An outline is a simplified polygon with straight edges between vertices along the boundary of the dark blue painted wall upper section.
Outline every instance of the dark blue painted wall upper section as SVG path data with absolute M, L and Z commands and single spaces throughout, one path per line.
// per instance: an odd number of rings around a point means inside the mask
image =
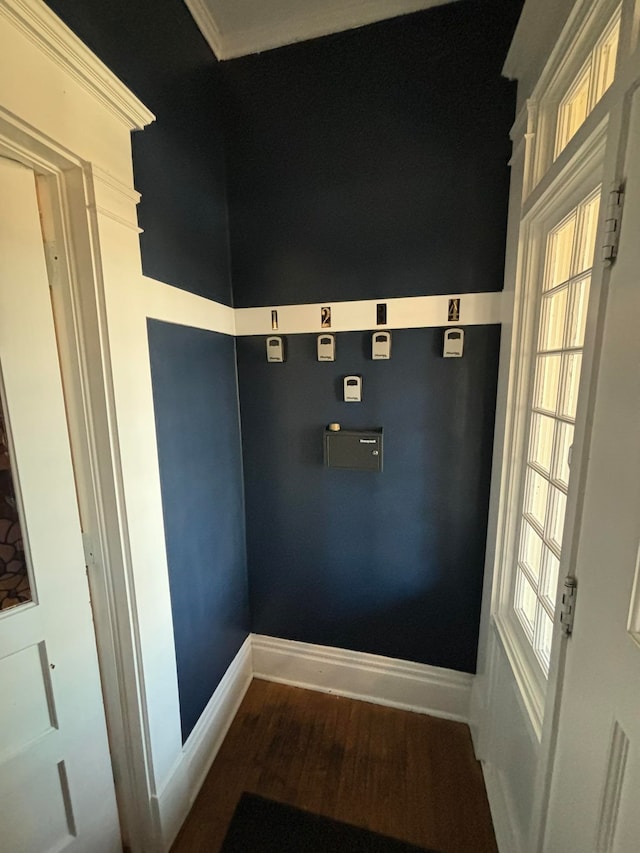
M 143 271 L 146 275 L 226 304 L 231 304 L 228 228 L 221 119 L 219 66 L 182 0 L 103 0 L 94 3 L 83 0 L 45 0 L 53 10 L 157 116 L 157 121 L 144 131 L 133 135 L 135 183 L 142 196 L 139 212 Z
M 514 117 L 515 89 L 500 73 L 520 5 L 516 0 L 466 1 L 229 62 L 221 65 L 227 99 L 227 168 L 235 305 L 244 306 L 497 290 L 502 288 L 508 180 L 509 130 Z
M 148 330 L 166 542 L 176 651 L 183 738 L 187 737 L 249 631 L 242 470 L 234 339 L 220 334 L 149 319 Z
M 442 359 L 442 329 L 394 330 L 391 361 L 370 361 L 370 333 L 351 332 L 337 335 L 337 360 L 333 363 L 316 362 L 316 335 L 289 335 L 287 363 L 266 363 L 264 338 L 242 338 L 237 341 L 243 432 L 252 627 L 258 633 L 380 654 L 473 672 L 475 665 L 487 522 L 500 327 L 467 327 L 463 359 Z M 346 427 L 384 427 L 384 472 L 373 473 L 323 468 L 322 456 L 323 429 L 332 420 Z M 363 374 L 363 403 L 341 403 L 341 378 L 350 372 Z

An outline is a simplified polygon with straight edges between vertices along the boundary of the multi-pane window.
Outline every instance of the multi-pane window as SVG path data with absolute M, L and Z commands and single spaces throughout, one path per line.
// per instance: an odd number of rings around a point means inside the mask
M 558 110 L 554 160 L 561 153 L 614 80 L 620 28 L 620 9 L 618 9 L 565 95 L 560 102 Z
M 514 609 L 544 673 L 548 674 L 558 578 L 576 411 L 598 216 L 600 192 L 598 188 L 562 220 L 547 236 L 544 268 L 540 291 L 539 321 L 535 341 L 534 375 L 528 408 L 529 439 L 524 472 L 523 502 L 518 536 L 514 598 Z

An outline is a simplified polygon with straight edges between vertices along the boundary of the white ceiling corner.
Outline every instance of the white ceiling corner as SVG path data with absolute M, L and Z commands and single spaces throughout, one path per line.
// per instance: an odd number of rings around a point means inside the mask
M 220 0 L 184 0 L 206 40 L 218 59 L 223 60 L 260 52 L 285 45 L 355 28 L 375 22 L 445 4 L 454 0 L 320 0 Z

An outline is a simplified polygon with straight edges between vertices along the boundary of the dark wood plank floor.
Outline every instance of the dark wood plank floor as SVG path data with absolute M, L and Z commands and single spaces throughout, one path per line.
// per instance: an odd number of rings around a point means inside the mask
M 497 853 L 481 770 L 474 758 L 469 729 L 463 724 L 254 679 L 171 853 L 218 853 L 228 825 L 242 791 L 248 791 L 445 853 Z

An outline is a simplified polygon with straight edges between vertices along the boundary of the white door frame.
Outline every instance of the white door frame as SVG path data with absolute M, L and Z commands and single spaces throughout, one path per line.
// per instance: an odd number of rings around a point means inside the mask
M 501 579 L 496 554 L 501 554 L 506 516 L 513 510 L 504 503 L 514 426 L 508 396 L 514 392 L 511 364 L 501 363 L 497 419 L 507 438 L 497 432 L 486 577 L 481 635 L 479 676 L 474 683 L 473 709 L 477 755 L 483 759 L 487 786 L 497 832 L 505 850 L 542 851 L 553 766 L 567 642 L 558 636 L 554 645 L 543 718 L 536 719 L 513 672 L 517 671 L 496 615 L 500 609 Z M 621 184 L 627 133 L 629 92 L 638 85 L 638 1 L 623 0 L 621 38 L 616 79 L 586 120 L 578 133 L 534 187 L 531 175 L 539 145 L 548 154 L 545 135 L 549 130 L 539 113 L 547 108 L 553 112 L 557 104 L 549 94 L 550 85 L 570 84 L 573 72 L 567 60 L 579 43 L 590 44 L 593 32 L 599 33 L 611 16 L 617 0 L 591 0 L 587 3 L 565 3 L 571 14 L 555 44 L 536 40 L 532 17 L 522 19 L 528 25 L 520 31 L 518 68 L 513 57 L 509 67 L 526 81 L 520 91 L 521 110 L 514 126 L 514 152 L 507 257 L 506 287 L 513 292 L 515 280 L 522 280 L 523 252 L 519 239 L 522 231 L 554 192 L 554 181 L 577 163 L 601 128 L 606 134 L 599 165 L 603 192 L 597 246 L 602 245 L 604 212 L 608 191 Z M 574 571 L 580 528 L 603 325 L 605 317 L 609 271 L 601 266 L 597 249 L 592 291 L 593 301 L 586 338 L 581 385 L 581 403 L 574 444 L 571 497 L 565 530 L 565 557 L 559 580 L 561 585 L 564 574 Z M 501 703 L 513 697 L 510 707 L 519 718 L 512 732 L 496 731 L 491 722 Z M 523 294 L 514 293 L 514 318 L 518 318 Z M 526 77 L 537 64 L 543 70 L 537 82 Z M 501 355 L 509 352 L 506 340 Z M 531 55 L 522 48 L 525 40 Z M 528 828 L 522 815 L 527 813 Z
M 32 169 L 36 175 L 58 341 L 80 513 L 83 527 L 103 693 L 123 839 L 133 853 L 156 851 L 162 844 L 159 818 L 152 806 L 155 790 L 140 639 L 118 435 L 103 276 L 105 264 L 115 265 L 133 281 L 141 276 L 139 252 L 119 251 L 113 244 L 101 245 L 99 220 L 106 218 L 137 231 L 136 205 L 140 198 L 133 188 L 130 133 L 154 121 L 154 117 L 40 0 L 0 0 L 0 154 Z
M 75 158 L 55 150 L 34 133 L 30 136 L 5 116 L 0 121 L 0 155 L 21 162 L 36 172 L 45 234 L 45 245 L 51 285 L 80 512 L 85 540 L 94 619 L 110 745 L 124 842 L 134 851 L 151 849 L 155 844 L 147 764 L 150 758 L 144 733 L 147 729 L 145 699 L 141 686 L 140 654 L 132 573 L 123 500 L 123 487 L 115 422 L 115 410 L 103 290 L 101 285 L 92 168 Z

